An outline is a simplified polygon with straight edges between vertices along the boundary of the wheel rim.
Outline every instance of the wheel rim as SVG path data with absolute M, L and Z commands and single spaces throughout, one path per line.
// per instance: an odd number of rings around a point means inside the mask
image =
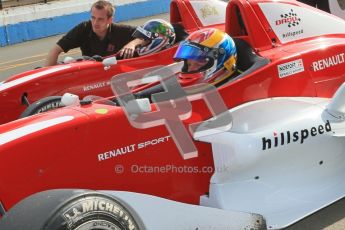
M 121 230 L 123 229 L 114 223 L 104 220 L 92 220 L 87 222 L 86 222 L 76 227 L 74 230 Z

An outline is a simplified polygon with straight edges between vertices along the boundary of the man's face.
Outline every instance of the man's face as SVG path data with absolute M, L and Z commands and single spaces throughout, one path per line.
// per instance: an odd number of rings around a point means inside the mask
M 195 60 L 189 59 L 187 60 L 188 72 L 190 72 L 197 71 L 208 63 L 208 61 L 206 60 L 201 60 L 197 61 Z
M 111 25 L 113 18 L 114 17 L 108 17 L 107 14 L 107 10 L 105 9 L 98 9 L 94 7 L 93 7 L 91 11 L 91 16 L 92 28 L 94 32 L 98 35 L 104 35 L 104 32 L 105 34 L 107 30 L 110 23 Z

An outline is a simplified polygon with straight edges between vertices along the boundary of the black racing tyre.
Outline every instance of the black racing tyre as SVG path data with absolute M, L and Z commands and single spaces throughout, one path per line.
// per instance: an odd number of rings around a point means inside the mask
M 142 223 L 137 216 L 135 212 L 115 198 L 109 195 L 92 191 L 80 190 L 65 190 L 51 190 L 35 194 L 25 199 L 13 207 L 0 221 L 0 230 L 20 230 L 24 229 L 37 230 L 133 230 L 144 229 L 140 223 Z
M 61 100 L 62 96 L 50 96 L 41 99 L 33 103 L 29 106 L 24 111 L 20 116 L 19 118 L 22 118 L 30 116 L 36 114 L 44 112 L 58 108 L 64 107 L 64 106 L 61 102 Z
M 344 10 L 345 10 L 345 0 L 338 0 L 338 3 L 341 9 Z

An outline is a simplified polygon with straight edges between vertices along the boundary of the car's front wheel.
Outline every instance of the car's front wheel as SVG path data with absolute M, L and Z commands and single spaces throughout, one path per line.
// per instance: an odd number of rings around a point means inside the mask
M 61 101 L 62 96 L 50 96 L 41 99 L 35 102 L 28 106 L 20 116 L 19 118 L 22 118 L 27 117 L 36 114 L 48 111 L 59 108 L 64 107 L 64 106 Z
M 98 192 L 82 190 L 52 190 L 35 194 L 25 199 L 13 207 L 0 221 L 0 230 L 18 230 L 22 229 L 39 230 L 134 230 L 141 229 L 133 215 L 133 210 L 131 210 L 114 197 Z

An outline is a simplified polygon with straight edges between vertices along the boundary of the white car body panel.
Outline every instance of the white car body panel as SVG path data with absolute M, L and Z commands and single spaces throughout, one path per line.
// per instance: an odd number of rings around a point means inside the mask
M 278 229 L 288 226 L 338 200 L 345 196 L 345 142 L 343 138 L 345 134 L 345 122 L 341 116 L 336 117 L 328 111 L 329 107 L 339 112 L 343 106 L 338 103 L 345 91 L 342 85 L 330 104 L 330 99 L 318 98 L 272 98 L 247 103 L 230 110 L 233 118 L 232 128 L 228 131 L 215 134 L 211 129 L 209 135 L 203 131 L 202 135 L 195 133 L 196 140 L 212 143 L 212 147 L 215 167 L 215 172 L 211 179 L 209 195 L 201 197 L 201 205 L 228 210 L 262 214 L 266 220 L 269 229 Z
M 218 230 L 241 229 L 265 229 L 265 222 L 262 216 L 255 214 L 216 209 L 216 208 L 205 207 L 177 202 L 170 200 L 149 195 L 122 191 L 100 191 L 114 197 L 115 197 L 132 210 L 134 210 L 137 216 L 139 216 L 146 230 L 158 230 L 162 229 L 167 230 L 196 230 Z

